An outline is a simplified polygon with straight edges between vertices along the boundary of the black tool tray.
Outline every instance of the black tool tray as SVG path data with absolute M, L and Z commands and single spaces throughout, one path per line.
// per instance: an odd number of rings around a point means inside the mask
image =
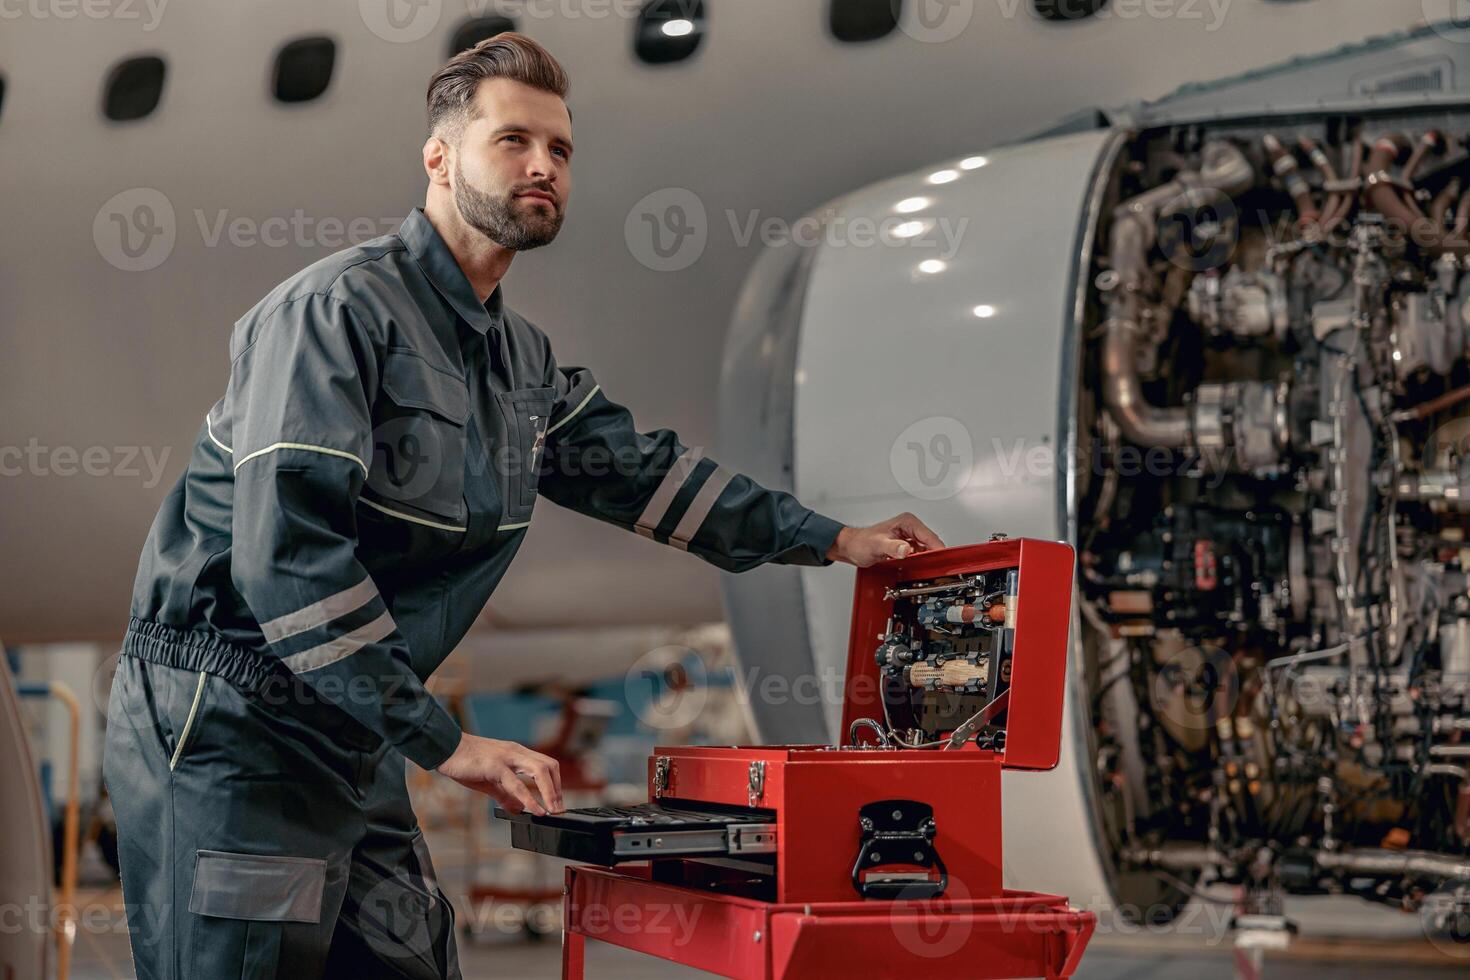
M 603 866 L 662 858 L 742 858 L 776 854 L 776 816 L 773 811 L 702 804 L 694 809 L 647 803 L 627 807 L 589 807 L 552 815 L 512 814 L 498 807 L 493 814 L 511 825 L 512 845 L 517 848 Z

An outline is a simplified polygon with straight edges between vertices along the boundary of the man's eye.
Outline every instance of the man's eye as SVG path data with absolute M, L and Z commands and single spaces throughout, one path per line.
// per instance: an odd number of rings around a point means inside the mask
M 507 135 L 502 138 L 508 140 L 513 140 L 520 141 L 522 138 L 516 135 Z
M 555 148 L 555 152 L 559 153 L 563 158 L 567 158 L 569 155 L 565 149 L 561 148 Z

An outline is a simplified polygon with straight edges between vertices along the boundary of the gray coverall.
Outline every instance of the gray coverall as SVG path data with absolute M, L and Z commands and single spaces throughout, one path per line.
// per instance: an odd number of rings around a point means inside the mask
M 503 304 L 500 288 L 482 305 L 430 221 L 417 208 L 395 233 L 332 255 L 278 286 L 235 325 L 228 388 L 204 419 L 186 471 L 167 496 L 145 543 L 109 710 L 104 773 L 117 815 L 123 885 L 136 968 L 140 978 L 457 977 L 452 909 L 438 885 L 406 792 L 404 758 L 433 770 L 457 748 L 461 729 L 423 684 L 472 625 L 522 542 L 538 496 L 691 553 L 732 572 L 769 562 L 820 565 L 842 526 L 685 448 L 672 431 L 638 432 L 628 411 L 605 396 L 587 369 L 557 366 L 545 334 Z

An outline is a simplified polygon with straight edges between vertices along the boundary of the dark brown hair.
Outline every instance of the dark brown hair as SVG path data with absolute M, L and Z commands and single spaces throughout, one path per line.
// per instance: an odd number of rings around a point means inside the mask
M 459 130 L 473 117 L 474 99 L 481 81 L 491 78 L 509 78 L 565 99 L 570 87 L 569 78 L 560 64 L 546 49 L 530 38 L 515 32 L 501 32 L 454 56 L 434 74 L 429 83 L 427 94 L 429 132 L 457 139 Z

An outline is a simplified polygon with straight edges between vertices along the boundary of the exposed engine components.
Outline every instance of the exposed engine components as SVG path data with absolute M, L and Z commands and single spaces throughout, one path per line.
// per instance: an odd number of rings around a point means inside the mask
M 1010 656 L 1017 604 L 1015 572 L 977 575 L 949 582 L 927 583 L 893 592 L 894 612 L 874 654 L 884 681 L 884 705 L 892 742 L 921 746 L 938 740 L 941 732 L 954 730 L 1004 692 L 1010 681 Z M 982 742 L 999 735 L 999 725 L 992 730 L 983 726 L 970 733 Z
M 1254 887 L 1349 891 L 1411 906 L 1470 863 L 1470 275 L 1470 114 L 1445 111 L 1427 128 L 1384 116 L 1296 118 L 1279 132 L 1244 123 L 1183 125 L 1135 134 L 1114 168 L 1088 290 L 1079 459 L 1095 461 L 1077 509 L 1083 600 L 1107 828 L 1121 864 L 1142 874 L 1191 872 Z

